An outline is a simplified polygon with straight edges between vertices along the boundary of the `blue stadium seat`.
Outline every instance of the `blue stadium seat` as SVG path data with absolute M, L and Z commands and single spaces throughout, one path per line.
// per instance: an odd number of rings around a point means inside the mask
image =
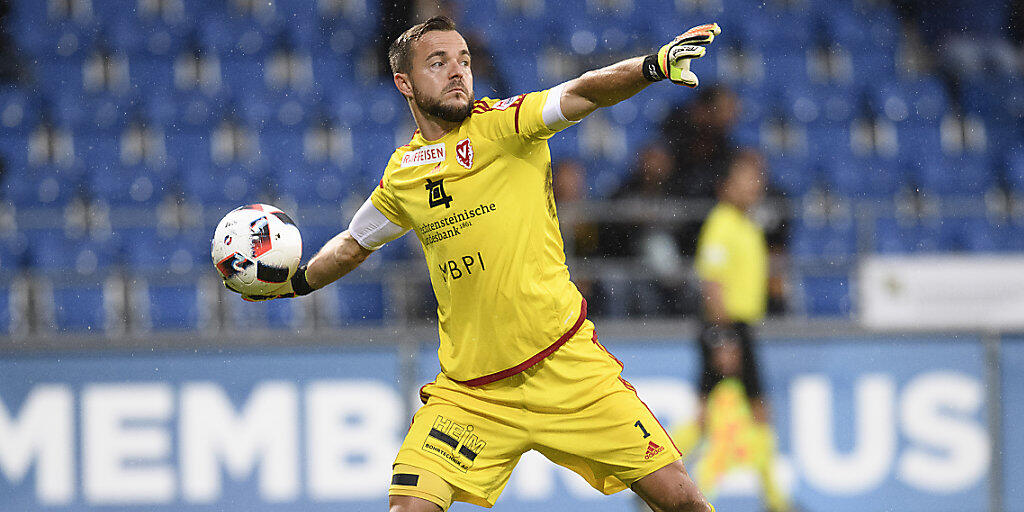
M 248 94 L 260 93 L 265 90 L 264 73 L 264 63 L 262 59 L 233 56 L 229 58 L 221 56 L 222 83 L 235 98 L 242 97 Z
M 770 184 L 792 198 L 800 197 L 809 191 L 819 180 L 816 168 L 811 158 L 807 155 L 791 155 L 783 153 L 768 155 L 767 162 L 769 180 Z
M 47 166 L 28 169 L 14 166 L 4 178 L 3 191 L 4 198 L 19 207 L 54 206 L 62 206 L 82 190 L 82 177 L 80 171 Z
M 1006 170 L 1005 180 L 1011 191 L 1020 194 L 1024 193 L 1024 145 L 1015 148 L 1009 151 L 1006 156 L 1006 160 L 1004 165 Z
M 850 284 L 850 278 L 845 275 L 829 275 L 827 276 L 806 276 L 801 279 L 798 286 L 802 293 L 805 313 L 811 316 L 836 317 L 848 317 L 852 310 Z
M 135 303 L 141 324 L 154 330 L 195 330 L 201 327 L 204 316 L 200 308 L 200 289 L 198 283 L 184 277 L 176 282 L 151 282 L 139 281 L 136 285 L 137 296 Z
M 990 190 L 995 184 L 995 171 L 987 158 L 983 156 L 965 155 L 961 156 L 946 156 L 940 159 L 932 159 L 922 164 L 917 170 L 916 180 L 923 190 L 941 195 L 973 195 L 982 194 Z
M 0 238 L 0 272 L 13 272 L 21 270 L 28 262 L 27 238 L 22 231 L 11 236 L 7 236 Z
M 937 123 L 948 109 L 949 101 L 945 86 L 940 80 L 934 77 L 926 77 L 913 80 L 898 79 L 888 80 L 882 79 L 869 87 L 868 94 L 873 99 L 871 103 L 879 108 L 878 115 L 885 115 L 889 112 L 906 112 L 906 121 L 912 124 L 917 123 L 923 123 L 930 124 Z M 891 76 L 890 72 L 882 75 L 882 77 Z
M 51 60 L 42 60 L 35 63 L 35 72 L 36 80 L 33 86 L 33 92 L 38 92 L 50 97 L 58 97 L 62 95 L 83 94 L 83 73 L 84 59 L 71 57 Z
M 87 186 L 92 198 L 103 201 L 112 206 L 121 206 L 132 205 L 153 208 L 168 195 L 176 192 L 177 182 L 177 176 L 172 168 L 154 168 L 143 165 L 113 167 L 108 171 L 95 172 L 91 174 Z
M 5 279 L 4 284 L 0 284 L 0 333 L 6 334 L 11 332 L 16 314 L 13 307 L 12 292 L 11 288 Z
M 335 289 L 330 291 L 335 295 L 337 302 L 337 309 L 329 313 L 336 324 L 342 327 L 360 325 L 379 325 L 383 323 L 387 300 L 383 284 L 379 282 L 338 282 L 333 285 Z
M 37 270 L 56 274 L 70 272 L 82 275 L 93 275 L 105 271 L 115 260 L 117 242 L 112 239 L 96 239 L 81 235 L 69 236 L 64 229 L 40 229 L 27 231 L 28 263 Z
M 875 252 L 886 254 L 925 253 L 937 252 L 939 246 L 939 230 L 938 219 L 910 220 L 906 222 L 901 222 L 893 216 L 886 216 L 877 220 L 873 227 Z
M 58 331 L 88 331 L 101 332 L 107 328 L 109 315 L 108 311 L 107 290 L 105 284 L 102 280 L 98 279 L 89 283 L 76 283 L 72 284 L 55 281 L 51 289 L 54 326 Z
M 231 304 L 231 321 L 235 329 L 244 330 L 269 328 L 270 329 L 286 329 L 293 330 L 301 326 L 300 321 L 303 315 L 301 310 L 303 305 L 301 301 L 289 300 L 278 300 L 255 303 L 244 301 L 236 296 L 227 297 Z
M 857 239 L 854 223 L 850 222 L 845 225 L 812 225 L 799 219 L 793 221 L 791 228 L 790 251 L 795 257 L 808 258 L 833 257 L 844 258 L 852 256 L 857 253 Z
M 135 92 L 146 99 L 155 93 L 160 94 L 171 90 L 175 87 L 174 64 L 175 52 L 169 57 L 156 57 L 138 56 L 131 59 L 130 64 L 130 80 Z
M 210 233 L 204 228 L 183 233 L 166 233 L 156 229 L 148 228 L 122 228 L 119 233 L 120 253 L 123 260 L 129 267 L 152 274 L 179 276 L 189 275 L 199 269 L 207 268 L 210 262 Z
M 270 190 L 265 169 L 257 165 L 249 166 L 238 164 L 231 164 L 227 166 L 189 166 L 184 168 L 181 175 L 184 197 L 206 204 L 220 206 L 252 202 L 265 195 Z
M 945 216 L 940 221 L 938 248 L 943 251 L 976 253 L 983 252 L 994 252 L 1004 245 L 999 239 L 1001 234 L 996 226 L 983 217 L 973 216 L 964 217 L 958 216 Z
M 4 136 L 25 136 L 35 127 L 39 120 L 39 114 L 38 101 L 24 90 L 9 86 L 0 86 L 0 123 L 3 127 Z M 1 152 L 7 148 L 0 148 Z
M 308 204 L 325 203 L 338 205 L 352 193 L 352 189 L 359 181 L 353 169 L 348 167 L 342 168 L 332 164 L 321 163 L 313 164 L 304 164 L 300 161 L 299 165 L 288 167 L 275 167 L 270 181 L 276 188 L 277 194 L 295 199 L 304 205 Z M 379 173 L 383 172 L 382 168 Z
M 12 173 L 19 169 L 25 169 L 28 164 L 28 136 L 21 136 L 13 134 L 0 134 L 0 158 L 3 162 L 3 166 L 9 172 L 6 176 L 0 179 L 0 197 L 8 197 L 8 184 Z

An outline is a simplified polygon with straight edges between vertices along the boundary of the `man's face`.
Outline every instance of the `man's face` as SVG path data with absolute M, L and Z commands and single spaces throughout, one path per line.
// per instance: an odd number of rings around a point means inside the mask
M 457 31 L 432 31 L 425 34 L 417 41 L 413 43 L 412 64 L 408 75 L 412 90 L 413 99 L 422 112 L 448 122 L 461 122 L 471 114 L 474 100 L 473 91 L 473 80 L 470 64 L 470 55 L 466 42 Z
M 746 159 L 742 159 L 731 164 L 731 169 L 723 190 L 723 198 L 744 210 L 748 210 L 757 204 L 763 198 L 765 191 L 764 177 L 761 168 L 756 162 Z

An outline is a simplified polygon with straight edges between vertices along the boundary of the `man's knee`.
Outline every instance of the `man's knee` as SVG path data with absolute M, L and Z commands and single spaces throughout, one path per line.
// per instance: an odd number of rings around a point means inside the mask
M 669 505 L 664 512 L 713 512 L 714 510 L 699 492 L 680 492 L 678 496 L 674 496 Z
M 389 512 L 442 512 L 441 507 L 436 504 L 421 498 L 408 496 L 393 495 L 389 497 Z
M 632 489 L 646 501 L 655 512 L 712 512 L 715 510 L 707 502 L 698 488 L 686 472 L 684 467 L 680 461 L 676 461 L 641 479 L 633 484 Z

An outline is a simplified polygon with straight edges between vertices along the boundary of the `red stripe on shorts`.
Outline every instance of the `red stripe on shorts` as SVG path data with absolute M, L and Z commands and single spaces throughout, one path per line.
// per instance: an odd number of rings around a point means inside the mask
M 473 379 L 462 381 L 451 379 L 452 381 L 469 386 L 480 386 L 498 381 L 519 373 L 533 366 L 553 353 L 577 333 L 586 318 L 587 306 L 586 301 L 584 298 L 581 302 L 581 310 L 578 319 L 570 329 L 551 345 L 544 349 L 540 352 L 519 364 L 511 368 Z
M 619 376 L 620 382 L 629 390 L 633 392 L 639 402 L 644 405 L 644 406 L 655 420 L 666 435 L 678 453 L 682 453 L 668 432 L 653 413 L 644 401 L 638 395 L 635 388 L 626 380 L 623 377 Z M 624 368 L 623 363 L 609 351 L 597 340 L 596 328 L 592 341 L 617 363 L 622 368 Z

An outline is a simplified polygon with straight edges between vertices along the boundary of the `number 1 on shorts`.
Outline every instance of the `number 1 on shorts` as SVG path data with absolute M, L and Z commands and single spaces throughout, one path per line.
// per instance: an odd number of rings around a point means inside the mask
M 646 430 L 640 421 L 639 420 L 633 425 L 639 428 L 643 434 L 643 438 L 645 439 L 649 437 L 650 433 Z

